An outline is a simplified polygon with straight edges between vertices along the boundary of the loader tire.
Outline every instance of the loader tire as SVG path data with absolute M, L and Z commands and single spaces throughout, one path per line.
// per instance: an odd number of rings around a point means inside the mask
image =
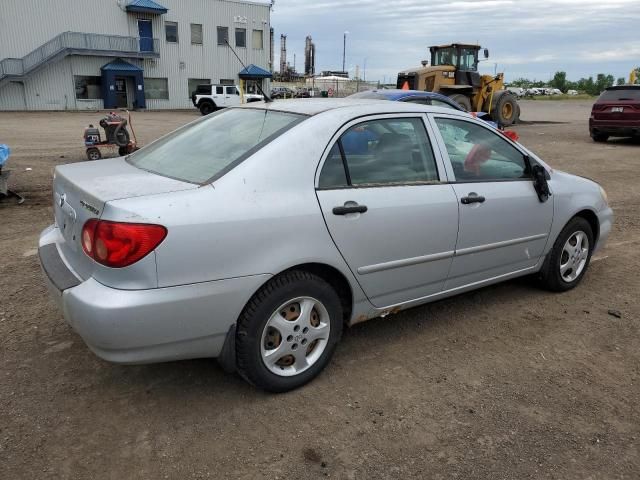
M 504 127 L 513 125 L 519 118 L 520 108 L 514 95 L 506 93 L 499 96 L 491 113 L 493 120 L 497 122 L 499 125 Z
M 469 112 L 472 108 L 471 101 L 466 95 L 460 94 L 453 94 L 448 97 L 462 107 L 465 111 Z

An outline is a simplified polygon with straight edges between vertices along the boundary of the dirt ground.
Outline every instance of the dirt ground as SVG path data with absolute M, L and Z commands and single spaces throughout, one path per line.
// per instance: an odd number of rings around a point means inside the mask
M 39 232 L 52 222 L 50 183 L 54 165 L 83 160 L 82 127 L 101 118 L 99 113 L 0 113 L 0 142 L 12 146 L 13 187 L 27 198 L 22 206 L 6 200 L 0 204 L 0 479 L 242 478 L 439 479 L 638 479 L 640 474 L 640 250 L 640 143 L 623 140 L 594 145 L 586 132 L 590 103 L 523 101 L 522 118 L 530 122 L 517 127 L 521 140 L 556 168 L 595 179 L 606 188 L 617 219 L 607 249 L 598 254 L 580 287 L 563 295 L 540 291 L 529 278 L 513 281 L 356 326 L 347 331 L 329 368 L 308 386 L 288 394 L 272 395 L 257 391 L 237 377 L 225 374 L 213 359 L 142 366 L 116 366 L 97 359 L 69 327 L 47 297 L 35 252 Z M 199 116 L 194 112 L 141 112 L 133 118 L 142 144 Z M 621 319 L 608 313 L 609 309 L 620 311 Z

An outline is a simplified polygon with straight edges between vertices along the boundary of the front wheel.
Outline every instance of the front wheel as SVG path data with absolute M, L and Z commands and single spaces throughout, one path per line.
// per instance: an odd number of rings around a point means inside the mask
M 242 377 L 254 385 L 272 392 L 285 392 L 306 384 L 319 374 L 328 363 L 341 336 L 343 322 L 341 301 L 334 289 L 323 279 L 304 271 L 291 271 L 274 278 L 259 290 L 248 303 L 238 320 L 236 332 L 236 358 L 238 371 Z
M 562 292 L 573 288 L 578 285 L 588 269 L 594 245 L 594 235 L 590 224 L 584 218 L 575 217 L 566 225 L 556 240 L 553 247 L 546 260 L 541 273 L 542 284 L 551 291 Z
M 519 120 L 520 110 L 516 98 L 510 94 L 502 94 L 498 99 L 491 113 L 493 120 L 497 122 L 499 125 L 506 126 L 511 126 Z

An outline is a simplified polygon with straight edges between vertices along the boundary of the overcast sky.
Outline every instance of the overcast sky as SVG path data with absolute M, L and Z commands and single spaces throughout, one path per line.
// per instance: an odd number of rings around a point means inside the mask
M 569 79 L 574 80 L 602 72 L 627 77 L 633 66 L 640 66 L 640 0 L 398 0 L 386 2 L 369 0 L 276 0 L 271 18 L 275 34 L 275 67 L 279 66 L 280 34 L 287 34 L 287 59 L 292 65 L 295 52 L 297 71 L 304 71 L 304 38 L 311 34 L 316 45 L 316 70 L 341 70 L 343 33 L 348 30 L 346 64 L 353 76 L 355 66 L 359 64 L 361 77 L 366 60 L 366 79 L 394 81 L 398 72 L 408 67 L 419 65 L 421 59 L 429 59 L 428 46 L 453 42 L 479 43 L 490 50 L 490 60 L 481 63 L 481 72 L 492 73 L 497 62 L 499 71 L 504 71 L 507 80 L 524 77 L 546 81 L 557 69 L 566 71 Z

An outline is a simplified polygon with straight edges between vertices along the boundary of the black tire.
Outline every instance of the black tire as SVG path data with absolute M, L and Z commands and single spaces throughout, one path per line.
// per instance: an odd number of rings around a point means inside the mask
M 240 375 L 253 385 L 271 392 L 285 392 L 299 387 L 309 382 L 323 370 L 330 360 L 342 334 L 343 320 L 343 312 L 340 299 L 332 286 L 319 277 L 304 271 L 290 271 L 273 278 L 258 291 L 254 295 L 245 307 L 238 320 L 236 330 L 236 355 L 237 369 Z M 262 359 L 261 348 L 262 334 L 272 314 L 282 305 L 288 301 L 303 296 L 312 297 L 322 303 L 328 313 L 330 321 L 330 332 L 324 351 L 312 365 L 298 374 L 290 376 L 280 376 L 270 371 L 265 365 Z
M 517 101 L 514 95 L 508 93 L 504 93 L 499 96 L 492 110 L 491 115 L 494 121 L 503 126 L 511 126 L 519 119 L 519 110 Z
M 125 147 L 119 147 L 118 152 L 119 156 L 125 156 L 129 154 L 129 147 L 127 146 L 123 146 Z
M 558 236 L 553 246 L 546 259 L 541 272 L 541 282 L 543 286 L 549 290 L 556 292 L 561 292 L 569 290 L 573 288 L 579 284 L 588 269 L 594 245 L 594 236 L 592 228 L 588 221 L 581 217 L 574 217 L 564 228 Z M 589 244 L 588 254 L 585 265 L 581 272 L 574 280 L 569 282 L 562 278 L 560 272 L 560 268 L 564 245 L 575 233 L 581 231 L 585 233 Z
M 461 94 L 455 93 L 457 94 L 452 94 L 447 96 L 452 100 L 462 107 L 465 111 L 469 112 L 472 108 L 471 101 L 467 95 Z
M 97 160 L 101 159 L 101 153 L 99 149 L 97 148 L 88 148 L 86 151 L 87 158 L 90 160 Z
M 216 105 L 212 102 L 207 101 L 205 102 L 201 102 L 199 107 L 200 113 L 204 116 L 208 115 L 212 113 L 216 110 Z
M 599 133 L 593 133 L 592 131 L 591 136 L 593 140 L 594 141 L 600 143 L 606 142 L 608 140 L 609 136 L 610 135 Z

